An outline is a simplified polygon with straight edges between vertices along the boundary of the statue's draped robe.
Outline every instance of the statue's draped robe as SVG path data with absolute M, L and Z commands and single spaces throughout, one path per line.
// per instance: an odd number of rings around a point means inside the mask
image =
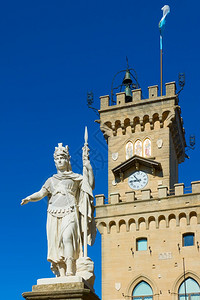
M 66 261 L 67 257 L 65 257 L 64 252 L 63 234 L 67 233 L 71 238 L 73 249 L 73 258 L 78 259 L 80 251 L 80 235 L 82 235 L 82 226 L 78 227 L 78 223 L 83 224 L 84 200 L 85 194 L 88 204 L 88 244 L 92 244 L 95 237 L 96 229 L 93 214 L 94 210 L 93 203 L 93 196 L 91 186 L 83 180 L 83 176 L 69 171 L 62 174 L 55 174 L 47 180 L 43 186 L 48 192 L 47 229 L 48 251 L 47 260 L 52 263 L 52 270 L 55 272 L 56 264 Z

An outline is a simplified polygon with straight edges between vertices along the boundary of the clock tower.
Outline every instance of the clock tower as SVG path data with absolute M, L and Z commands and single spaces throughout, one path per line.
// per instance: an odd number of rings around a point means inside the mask
M 181 299 L 182 295 L 186 294 L 188 298 L 192 295 L 200 296 L 200 264 L 199 253 L 200 231 L 200 182 L 192 182 L 189 193 L 185 194 L 184 183 L 178 183 L 178 165 L 185 160 L 185 133 L 175 82 L 165 83 L 166 93 L 162 96 L 158 96 L 158 86 L 152 86 L 148 88 L 149 95 L 148 99 L 142 99 L 142 89 L 134 89 L 128 99 L 125 92 L 116 94 L 116 104 L 110 106 L 110 100 L 108 95 L 100 97 L 100 128 L 108 145 L 108 201 L 103 194 L 96 196 L 96 222 L 102 237 L 102 294 L 103 300 L 131 299 Z
M 152 196 L 156 195 L 158 186 L 165 186 L 172 190 L 174 184 L 178 182 L 178 164 L 184 161 L 186 144 L 182 118 L 181 117 L 181 111 L 175 91 L 176 87 L 174 82 L 166 83 L 166 95 L 162 97 L 158 97 L 158 86 L 149 87 L 149 99 L 141 99 L 141 89 L 132 90 L 132 101 L 126 103 L 126 97 L 125 92 L 116 94 L 117 103 L 113 106 L 109 106 L 109 96 L 105 96 L 101 97 L 100 121 L 100 127 L 108 144 L 108 186 L 109 194 L 115 194 L 119 193 L 121 200 L 125 199 L 127 192 L 133 192 L 136 198 L 141 193 L 141 189 L 151 190 Z

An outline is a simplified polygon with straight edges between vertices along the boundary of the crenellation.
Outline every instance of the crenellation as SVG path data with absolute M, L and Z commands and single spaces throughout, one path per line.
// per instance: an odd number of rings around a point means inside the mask
M 178 183 L 174 185 L 175 191 L 175 195 L 183 195 L 184 193 L 184 186 L 185 188 L 184 183 Z
M 125 92 L 119 92 L 121 93 L 116 93 L 116 101 L 117 105 L 122 105 L 120 106 L 125 105 Z
M 105 195 L 104 194 L 100 194 L 95 196 L 96 202 L 96 206 L 100 206 L 105 204 Z
M 155 86 L 150 86 L 148 87 L 149 95 L 149 99 L 153 98 L 157 98 L 158 96 L 158 85 L 153 85 Z
M 111 204 L 116 204 L 120 202 L 120 194 L 118 193 L 111 193 L 110 196 Z
M 125 191 L 126 198 L 126 202 L 131 202 L 135 201 L 135 191 L 127 191 L 126 193 Z
M 200 193 L 200 181 L 195 181 L 191 182 L 192 189 L 192 193 Z
M 105 109 L 109 107 L 109 102 L 110 98 L 109 95 L 104 95 L 106 96 L 101 96 L 100 99 L 100 108 L 101 110 Z
M 200 194 L 200 181 L 195 181 L 190 183 L 192 188 L 191 193 L 189 187 L 187 187 L 186 191 L 184 191 L 185 187 L 184 183 L 180 183 L 174 184 L 174 188 L 170 189 L 170 191 L 174 191 L 174 195 L 169 195 L 169 190 L 167 186 L 159 185 L 158 184 L 157 191 L 157 192 L 152 193 L 152 189 L 145 189 L 141 190 L 141 193 L 137 194 L 134 190 L 129 191 L 125 191 L 125 197 L 121 197 L 123 196 L 118 192 L 112 193 L 110 193 L 110 199 L 109 203 L 113 205 L 122 203 L 127 203 L 131 202 L 140 203 L 141 201 L 154 200 L 162 200 L 162 198 L 168 199 L 170 200 L 176 196 L 181 196 L 188 197 L 188 198 L 194 194 Z M 101 194 L 95 196 L 96 200 L 96 206 L 100 206 L 105 205 L 106 207 L 105 200 L 105 195 Z M 190 202 L 187 202 L 185 198 L 184 198 L 187 204 Z
M 168 82 L 170 83 L 165 83 L 166 91 L 166 96 L 172 96 L 176 95 L 176 83 L 174 82 Z
M 168 196 L 168 187 L 166 186 L 158 186 L 158 198 L 164 198 Z
M 151 190 L 149 189 L 145 189 L 141 190 L 141 196 L 142 200 L 147 200 L 151 198 Z
M 122 92 L 116 93 L 116 104 L 112 105 L 110 103 L 110 97 L 109 95 L 105 95 L 100 97 L 100 112 L 101 110 L 105 110 L 108 108 L 113 109 L 117 109 L 115 108 L 125 106 L 131 107 L 129 106 L 143 104 L 146 102 L 153 101 L 154 103 L 157 101 L 163 101 L 163 104 L 165 104 L 165 101 L 169 99 L 175 99 L 176 105 L 178 100 L 176 93 L 176 83 L 174 82 L 170 82 L 165 84 L 166 88 L 166 95 L 158 96 L 158 85 L 153 86 L 149 86 L 148 89 L 149 98 L 145 99 L 142 99 L 142 92 L 141 88 L 132 90 L 132 101 L 126 103 L 126 99 L 125 92 Z M 181 115 L 181 110 L 180 113 Z
M 132 99 L 133 103 L 134 101 L 138 101 L 142 99 L 142 90 L 140 89 L 134 89 L 136 90 L 132 90 Z

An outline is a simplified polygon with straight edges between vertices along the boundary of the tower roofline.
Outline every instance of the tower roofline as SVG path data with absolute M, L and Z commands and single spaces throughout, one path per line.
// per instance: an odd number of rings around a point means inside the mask
M 119 108 L 122 109 L 124 105 L 124 107 L 130 107 L 134 106 L 143 105 L 146 103 L 163 101 L 164 100 L 176 99 L 178 105 L 178 96 L 176 93 L 176 83 L 174 82 L 170 82 L 165 84 L 166 88 L 166 95 L 158 96 L 158 87 L 157 85 L 151 86 L 148 87 L 149 94 L 149 98 L 145 99 L 142 99 L 142 91 L 143 90 L 139 89 L 132 90 L 132 101 L 126 103 L 125 100 L 126 102 L 125 92 L 116 93 L 116 104 L 114 105 L 110 105 L 110 99 L 109 95 L 105 95 L 100 97 L 100 101 L 101 103 L 99 113 L 104 112 L 108 110 L 114 110 Z

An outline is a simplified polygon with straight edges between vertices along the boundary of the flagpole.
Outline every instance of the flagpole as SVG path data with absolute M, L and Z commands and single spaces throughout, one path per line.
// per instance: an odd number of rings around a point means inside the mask
M 160 83 L 161 97 L 163 94 L 163 54 L 162 47 L 163 49 L 162 42 L 163 33 L 165 25 L 166 20 L 165 22 L 166 17 L 170 11 L 170 7 L 168 5 L 164 5 L 161 10 L 163 11 L 163 16 L 160 21 L 159 23 L 160 37 Z
M 160 83 L 161 95 L 162 97 L 163 91 L 162 92 L 163 85 L 163 60 L 162 45 L 162 37 L 160 34 Z

